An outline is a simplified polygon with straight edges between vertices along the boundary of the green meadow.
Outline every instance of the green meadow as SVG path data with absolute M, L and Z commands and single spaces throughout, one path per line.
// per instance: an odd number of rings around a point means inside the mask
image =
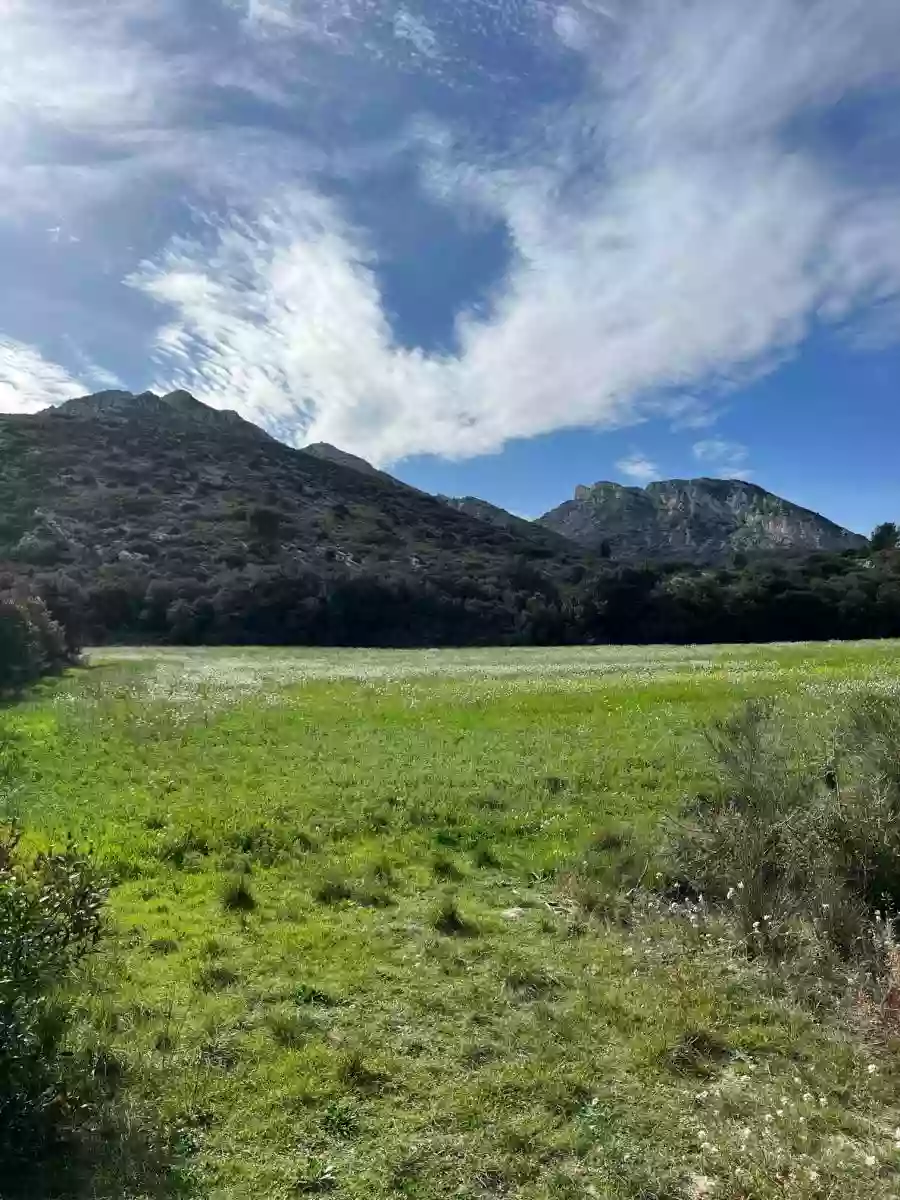
M 87 665 L 0 712 L 19 780 L 9 800 L 31 843 L 59 843 L 69 834 L 93 849 L 112 880 L 108 936 L 87 966 L 70 1040 L 107 1091 L 112 1122 L 89 1155 L 37 1180 L 0 1183 L 0 1194 L 288 1200 L 291 1196 L 476 1198 L 883 1197 L 900 1196 L 900 1066 L 892 1039 L 871 1035 L 849 1004 L 802 1003 L 786 978 L 739 953 L 715 923 L 650 898 L 625 911 L 620 881 L 651 885 L 660 821 L 711 783 L 702 730 L 749 696 L 773 696 L 808 754 L 826 756 L 835 713 L 855 691 L 898 692 L 900 646 L 863 644 L 753 648 L 586 648 L 426 652 L 282 650 L 108 650 L 90 654 Z

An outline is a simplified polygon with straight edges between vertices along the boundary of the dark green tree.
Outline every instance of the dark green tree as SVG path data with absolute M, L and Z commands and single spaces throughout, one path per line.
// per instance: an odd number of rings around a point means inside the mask
M 870 549 L 874 552 L 880 552 L 897 549 L 900 542 L 900 530 L 895 522 L 884 522 L 875 527 L 870 538 Z

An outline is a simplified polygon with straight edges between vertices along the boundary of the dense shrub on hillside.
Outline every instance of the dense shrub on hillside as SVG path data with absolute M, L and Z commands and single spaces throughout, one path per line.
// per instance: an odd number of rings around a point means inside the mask
M 508 644 L 759 642 L 900 637 L 900 552 L 888 549 L 875 554 L 854 551 L 797 558 L 782 555 L 737 562 L 729 568 L 704 568 L 681 564 L 626 565 L 608 561 L 547 572 L 521 555 L 496 560 L 490 569 L 451 553 L 426 570 L 396 562 L 360 568 L 327 556 L 314 562 L 263 566 L 182 562 L 144 566 L 127 562 L 104 567 L 85 579 L 73 573 L 35 571 L 28 583 L 74 640 L 282 644 L 386 646 Z
M 58 670 L 73 660 L 75 649 L 70 643 L 61 624 L 53 618 L 43 600 L 32 597 L 22 600 L 0 595 L 0 691 L 21 686 L 47 674 Z
M 28 854 L 23 850 L 18 829 L 7 827 L 0 830 L 0 1162 L 26 1148 L 31 1138 L 39 1135 L 52 1107 L 62 1100 L 65 1089 L 61 1044 L 66 1028 L 67 1010 L 65 989 L 79 963 L 95 946 L 99 938 L 105 892 L 91 862 L 71 844 L 59 853 Z

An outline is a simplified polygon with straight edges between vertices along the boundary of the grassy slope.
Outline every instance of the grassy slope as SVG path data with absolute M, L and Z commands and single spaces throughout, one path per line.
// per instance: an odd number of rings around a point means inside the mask
M 113 893 L 116 939 L 93 969 L 92 992 L 77 1036 L 120 1074 L 137 1112 L 145 1101 L 178 1129 L 184 1160 L 168 1191 L 227 1199 L 331 1192 L 346 1197 L 542 1197 L 702 1195 L 714 1183 L 722 1196 L 892 1196 L 900 1190 L 893 1130 L 900 1122 L 900 1073 L 883 1049 L 866 1047 L 835 1018 L 815 1022 L 713 936 L 670 921 L 627 929 L 581 919 L 560 887 L 559 871 L 584 859 L 602 830 L 620 819 L 646 826 L 705 782 L 696 732 L 743 694 L 773 692 L 801 709 L 825 711 L 841 692 L 860 683 L 893 687 L 898 647 L 872 646 L 713 651 L 592 649 L 454 654 L 207 652 L 120 653 L 4 717 L 28 738 L 29 780 L 17 803 L 28 828 L 48 837 L 70 830 L 94 843 L 123 880 Z M 698 1029 L 723 1040 L 731 1057 L 674 1067 L 670 1052 Z M 448 891 L 471 926 L 467 936 L 444 936 L 432 921 Z M 257 906 L 250 912 L 226 911 L 222 897 L 228 881 L 245 869 Z M 347 886 L 351 898 L 328 903 L 325 884 Z M 459 879 L 435 878 L 435 859 L 453 864 Z M 125 1185 L 93 1182 L 101 1193 L 122 1196 Z

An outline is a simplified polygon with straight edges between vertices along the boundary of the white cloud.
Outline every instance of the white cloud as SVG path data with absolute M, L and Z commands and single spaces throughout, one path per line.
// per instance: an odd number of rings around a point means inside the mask
M 419 54 L 429 58 L 435 58 L 439 52 L 437 37 L 425 20 L 401 7 L 394 15 L 393 24 L 395 37 L 403 41 L 409 42 Z
M 53 405 L 82 394 L 90 390 L 71 376 L 63 367 L 47 360 L 33 347 L 0 336 L 0 411 L 10 413 L 34 413 L 49 405 Z
M 134 191 L 167 175 L 204 184 L 206 208 L 196 214 L 197 235 L 172 237 L 132 272 L 130 282 L 160 305 L 159 376 L 243 413 L 293 441 L 329 440 L 383 464 L 420 451 L 460 457 L 498 449 L 508 440 L 581 425 L 610 429 L 664 413 L 677 427 L 702 428 L 717 416 L 714 397 L 793 352 L 814 321 L 855 322 L 863 305 L 888 313 L 900 292 L 900 182 L 887 171 L 870 183 L 802 132 L 841 96 L 865 95 L 900 80 L 900 6 L 893 0 L 575 0 L 563 4 L 471 0 L 436 9 L 433 23 L 404 5 L 362 0 L 231 0 L 252 36 L 230 58 L 211 51 L 195 29 L 193 47 L 168 55 L 130 23 L 144 8 L 135 0 L 112 6 L 89 0 L 6 0 L 0 67 L 0 179 L 29 179 L 15 204 L 37 204 L 40 189 L 64 192 L 66 163 L 30 162 L 33 178 L 18 171 L 43 124 L 89 134 L 122 151 L 72 181 L 89 205 L 105 202 L 125 177 Z M 460 125 L 421 124 L 407 140 L 423 157 L 422 187 L 451 207 L 476 205 L 506 226 L 513 249 L 508 269 L 478 312 L 459 312 L 455 355 L 412 350 L 394 332 L 380 292 L 378 260 L 369 236 L 319 190 L 314 148 L 278 133 L 200 122 L 219 82 L 302 109 L 290 86 L 326 44 L 390 70 L 405 54 L 449 88 L 455 59 L 432 66 L 447 16 L 475 35 L 483 28 L 530 31 L 535 55 L 579 55 L 586 68 L 583 93 L 571 104 L 536 109 L 495 154 Z M 179 4 L 165 3 L 177 45 Z M 342 97 L 359 115 L 372 97 Z M 461 92 L 473 84 L 474 66 L 455 80 Z
M 715 475 L 724 478 L 750 478 L 754 472 L 747 466 L 747 448 L 740 443 L 717 438 L 699 440 L 693 447 L 693 456 Z
M 616 462 L 616 469 L 624 476 L 631 481 L 642 485 L 661 478 L 658 466 L 651 460 L 639 453 L 635 453 Z
M 264 207 L 256 223 L 221 230 L 219 246 L 180 244 L 138 276 L 143 287 L 175 309 L 163 346 L 176 346 L 185 382 L 280 428 L 294 425 L 384 462 L 424 450 L 457 456 L 497 449 L 505 440 L 583 424 L 609 427 L 627 423 L 654 406 L 653 391 L 713 383 L 723 385 L 801 342 L 815 314 L 842 316 L 872 294 L 882 297 L 900 287 L 900 263 L 885 263 L 885 239 L 900 245 L 900 210 L 892 193 L 875 203 L 811 155 L 781 148 L 782 123 L 856 85 L 872 84 L 900 64 L 900 53 L 886 35 L 900 24 L 887 1 L 765 0 L 749 9 L 736 1 L 690 2 L 678 5 L 643 4 L 636 19 L 599 14 L 607 42 L 594 53 L 586 33 L 579 40 L 613 101 L 605 109 L 593 93 L 560 128 L 550 127 L 541 149 L 498 170 L 485 163 L 462 166 L 445 144 L 438 146 L 428 183 L 450 203 L 475 202 L 507 222 L 515 257 L 487 316 L 460 313 L 458 357 L 431 357 L 396 346 L 378 294 L 377 273 L 362 236 L 344 225 L 340 213 L 322 203 L 311 222 L 312 197 L 305 191 Z M 606 153 L 612 170 L 599 181 L 570 180 L 569 167 Z M 583 25 L 593 17 L 586 7 L 566 20 Z M 672 416 L 684 415 L 683 401 L 675 401 Z M 608 29 L 618 30 L 611 55 Z
M 0 48 L 0 127 L 5 139 L 34 138 L 37 130 L 58 128 L 83 134 L 115 131 L 152 122 L 158 128 L 170 114 L 179 70 L 178 60 L 153 53 L 134 29 L 137 17 L 147 21 L 146 7 L 133 0 L 118 0 L 115 5 L 98 4 L 95 0 L 67 0 L 64 5 L 51 0 L 3 0 Z M 156 5 L 155 20 L 167 16 L 168 2 Z

